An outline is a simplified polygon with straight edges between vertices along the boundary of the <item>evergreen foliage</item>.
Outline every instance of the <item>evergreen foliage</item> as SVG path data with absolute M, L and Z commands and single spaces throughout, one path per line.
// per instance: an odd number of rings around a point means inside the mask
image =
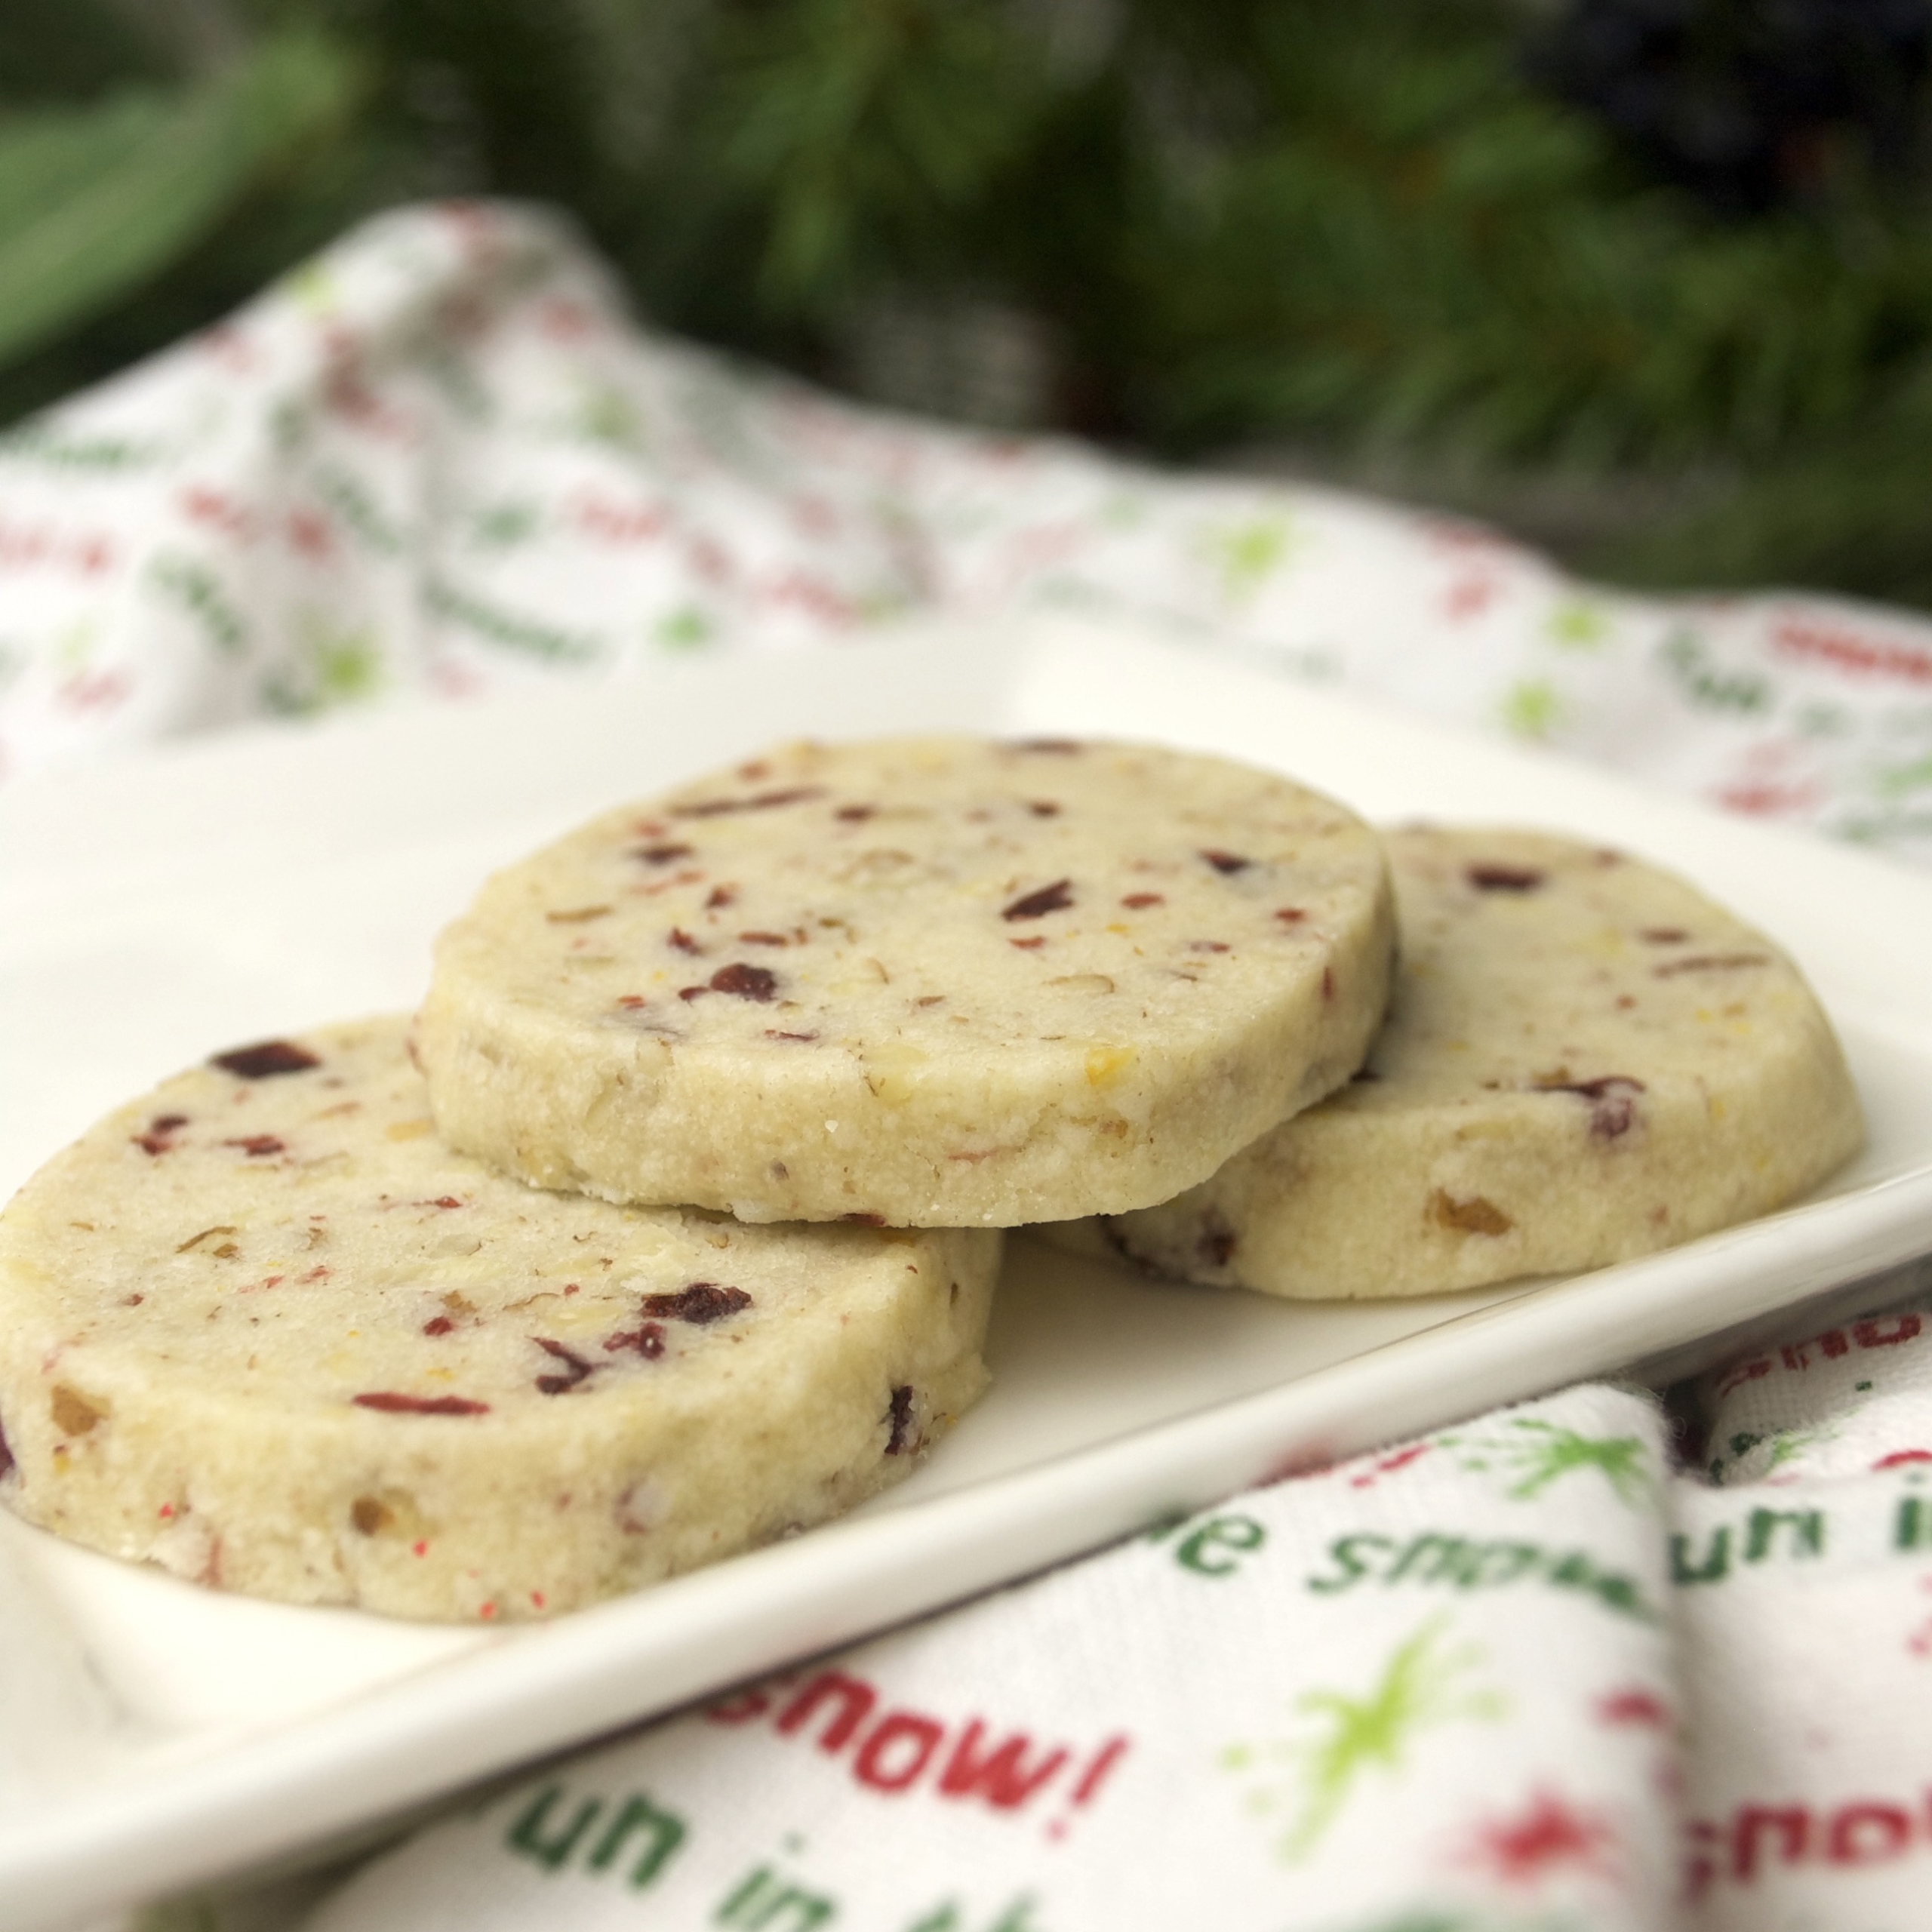
M 1287 445 L 1304 466 L 1406 466 L 1479 506 L 1540 478 L 1609 479 L 1638 509 L 1572 545 L 1576 561 L 1637 582 L 1715 584 L 1794 580 L 1931 604 L 1932 190 L 1926 101 L 1932 10 L 1926 0 L 1580 0 L 1559 9 L 1492 0 L 525 0 L 14 1 L 0 26 L 0 415 L 16 415 L 210 318 L 362 213 L 416 194 L 480 191 L 544 198 L 571 208 L 658 320 L 827 379 L 873 387 L 865 350 L 881 331 L 1020 330 L 1036 345 L 1032 416 L 1177 459 L 1238 445 Z M 970 382 L 924 401 L 977 408 Z

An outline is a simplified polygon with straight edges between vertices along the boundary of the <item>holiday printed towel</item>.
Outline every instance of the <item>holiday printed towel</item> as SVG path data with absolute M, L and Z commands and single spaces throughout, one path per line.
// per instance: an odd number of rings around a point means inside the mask
M 800 650 L 918 610 L 994 615 L 1048 601 L 1130 612 L 1301 677 L 1598 760 L 1718 804 L 1932 860 L 1932 624 L 1817 597 L 1664 601 L 1591 590 L 1480 528 L 1315 489 L 1177 477 L 1126 465 L 1068 442 L 992 438 L 862 409 L 645 331 L 625 317 L 601 268 L 561 223 L 528 210 L 463 205 L 392 214 L 358 232 L 223 325 L 0 439 L 0 781 L 39 766 L 250 718 L 500 691 L 553 677 L 611 677 L 667 654 Z
M 1921 1268 L 1912 1304 L 1812 1334 L 1708 1378 L 1699 1392 L 1712 1446 L 1699 1468 L 1672 1473 L 1655 1401 L 1626 1389 L 1581 1387 L 1250 1494 L 946 1616 L 744 1687 L 621 1743 L 500 1789 L 368 1867 L 319 1907 L 307 1932 L 611 1932 L 634 1925 L 865 1928 L 865 1932 L 1078 1932 L 1096 1927 L 1293 1928 L 1293 1932 L 1917 1932 L 1932 1919 L 1932 1324 Z
M 1632 1389 L 1581 1388 L 1241 1498 L 1066 1570 L 760 1684 L 492 1794 L 370 1864 L 312 1910 L 311 1930 L 737 1926 L 795 1932 L 1054 1932 L 1201 1926 L 1337 1932 L 1669 1927 L 1911 1932 L 1932 1918 L 1932 1345 L 1917 1275 L 1875 1290 L 1869 1314 L 1735 1364 L 1702 1389 L 1703 1443 L 1687 1472 L 1670 1472 L 1654 1400 Z M 0 780 L 246 718 L 467 697 L 558 678 L 616 678 L 665 654 L 813 649 L 921 609 L 991 616 L 1049 601 L 1130 614 L 1281 672 L 1590 757 L 1721 804 L 1932 860 L 1932 625 L 1815 597 L 1663 601 L 1592 591 L 1481 529 L 1318 491 L 1159 475 L 1061 442 L 992 438 L 865 411 L 638 328 L 569 229 L 531 210 L 469 205 L 401 211 L 359 231 L 223 325 L 0 440 Z M 278 1908 L 264 1894 L 155 1908 L 152 1924 L 269 1927 Z

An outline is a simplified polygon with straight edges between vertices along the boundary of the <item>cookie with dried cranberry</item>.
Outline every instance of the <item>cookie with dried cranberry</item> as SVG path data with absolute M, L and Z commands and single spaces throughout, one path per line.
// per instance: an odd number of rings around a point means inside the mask
M 525 1189 L 441 1144 L 399 1020 L 380 1020 L 226 1053 L 108 1118 L 32 1178 L 0 1218 L 0 1498 L 26 1518 L 78 1542 L 235 1592 L 432 1619 L 529 1619 L 603 1598 L 822 1521 L 903 1476 L 986 1384 L 980 1351 L 1000 1239 L 992 1232 L 909 1232 L 852 1226 L 745 1228 L 699 1212 L 637 1209 Z
M 1404 949 L 1389 1023 L 1355 1083 L 1263 1137 L 1201 1186 L 1148 1211 L 1055 1231 L 1053 1238 L 1189 1279 L 1302 1297 L 1416 1295 L 1587 1269 L 1638 1256 L 1770 1211 L 1803 1193 L 1850 1157 L 1863 1139 L 1859 1103 L 1830 1024 L 1796 968 L 1761 935 L 1666 872 L 1599 848 L 1531 832 L 1418 829 L 1389 835 Z
M 1115 743 L 934 738 L 792 746 L 600 819 L 494 878 L 440 940 L 417 1041 L 439 1124 L 451 1142 L 528 1181 L 621 1199 L 697 1203 L 750 1220 L 857 1217 L 902 1226 L 1008 1225 L 1149 1205 L 1204 1178 L 1247 1140 L 1336 1087 L 1358 1063 L 1386 1003 L 1393 921 L 1385 865 L 1374 834 L 1344 808 L 1281 777 L 1220 758 Z

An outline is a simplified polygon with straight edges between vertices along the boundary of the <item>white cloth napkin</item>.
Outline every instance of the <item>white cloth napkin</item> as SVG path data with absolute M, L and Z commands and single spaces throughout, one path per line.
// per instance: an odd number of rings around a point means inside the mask
M 1080 1932 L 1088 1927 L 1459 1932 L 1666 1927 L 1912 1932 L 1932 1918 L 1932 1364 L 1919 1275 L 1874 1287 L 1872 1315 L 1732 1367 L 1703 1391 L 1710 1440 L 1690 1475 L 1668 1474 L 1656 1405 L 1638 1391 L 1580 1388 L 1266 1491 L 518 1782 L 377 1860 L 315 1911 L 309 1932 L 722 1926 L 794 1932 Z M 810 649 L 915 608 L 991 615 L 1048 600 L 1131 612 L 1282 671 L 1596 759 L 1718 803 L 1932 860 L 1932 624 L 1817 597 L 1665 601 L 1597 592 L 1469 525 L 1315 490 L 1161 475 L 1063 443 L 994 439 L 861 410 L 638 328 L 569 230 L 534 211 L 466 205 L 405 211 L 361 229 L 230 321 L 0 441 L 0 779 L 255 715 L 460 697 L 554 678 L 615 677 L 663 653 Z M 259 1909 L 162 1908 L 153 1923 L 263 1923 Z

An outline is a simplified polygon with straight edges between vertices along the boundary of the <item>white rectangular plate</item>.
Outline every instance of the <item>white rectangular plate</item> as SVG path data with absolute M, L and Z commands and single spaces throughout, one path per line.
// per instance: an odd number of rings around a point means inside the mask
M 929 728 L 1133 737 L 1227 752 L 1303 777 L 1374 817 L 1529 823 L 1608 841 L 1679 869 L 1786 943 L 1811 976 L 1844 1034 L 1872 1126 L 1869 1150 L 1811 1203 L 1653 1259 L 1564 1281 L 1404 1304 L 1303 1305 L 1148 1283 L 1014 1241 L 991 1344 L 994 1391 L 913 1479 L 842 1523 L 554 1624 L 484 1633 L 226 1598 L 0 1521 L 0 1918 L 28 1927 L 242 1868 L 353 1829 L 500 1770 L 1099 1545 L 1175 1508 L 1645 1357 L 1674 1363 L 1932 1246 L 1932 883 L 1879 859 L 1715 816 L 1566 764 L 1385 715 L 1172 644 L 1064 617 L 777 658 L 671 666 L 641 681 L 318 728 L 266 728 L 21 786 L 0 799 L 0 1189 L 132 1092 L 225 1044 L 415 1001 L 430 939 L 485 872 L 590 813 L 783 737 Z

